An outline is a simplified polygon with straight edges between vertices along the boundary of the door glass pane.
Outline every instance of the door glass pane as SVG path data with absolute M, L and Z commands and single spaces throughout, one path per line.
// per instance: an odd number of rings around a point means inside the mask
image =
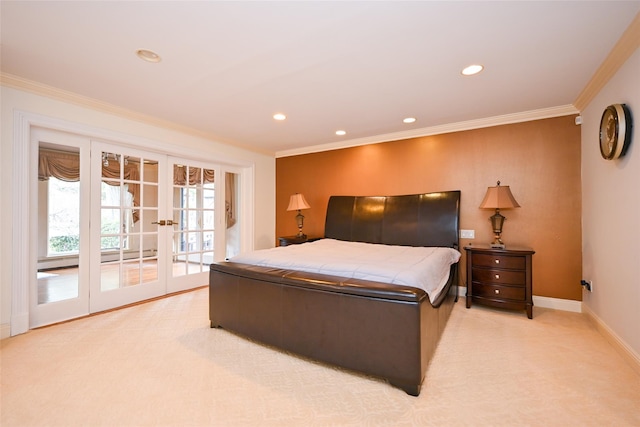
M 158 184 L 158 162 L 153 160 L 143 159 L 142 161 L 144 166 L 143 169 L 143 182 L 148 183 L 153 183 Z
M 137 224 L 138 228 L 142 227 L 142 232 L 147 233 L 152 233 L 157 234 L 159 217 L 157 209 L 142 209 L 142 216 Z
M 142 207 L 153 207 L 158 205 L 158 185 L 146 184 L 143 188 Z
M 157 256 L 158 238 L 157 234 L 145 234 L 142 236 L 143 240 L 143 249 L 141 255 L 142 258 L 147 259 L 156 258 Z
M 158 280 L 158 269 L 157 258 L 152 258 L 148 259 L 145 259 L 142 265 L 142 283 L 154 282 Z
M 193 209 L 197 208 L 197 190 L 194 188 L 187 188 L 186 191 L 186 195 L 187 203 L 185 207 L 189 209 Z
M 38 218 L 37 291 L 37 304 L 43 304 L 77 298 L 79 294 L 79 252 L 81 248 L 80 227 L 83 220 L 80 215 L 80 167 L 79 148 L 60 145 L 39 143 Z
M 141 276 L 140 274 L 141 264 L 139 260 L 134 260 L 136 261 L 124 262 L 122 265 L 123 278 L 122 282 L 121 282 L 123 286 L 131 286 L 136 285 L 140 283 Z
M 106 208 L 101 209 L 101 234 L 104 235 L 119 236 L 122 228 L 121 225 L 122 215 L 120 209 Z M 111 246 L 117 248 L 117 245 Z M 103 246 L 102 249 L 108 249 Z
M 203 208 L 206 209 L 214 209 L 214 196 L 215 192 L 214 192 L 213 188 L 208 188 L 206 184 L 203 190 Z
M 203 239 L 202 250 L 205 251 L 212 251 L 214 247 L 214 235 L 213 231 L 206 231 L 204 232 L 203 233 Z
M 190 230 L 194 230 L 198 229 L 198 223 L 197 219 L 199 212 L 195 209 L 189 209 L 187 215 L 187 224 L 186 228 Z
M 175 277 L 182 276 L 187 274 L 186 269 L 187 264 L 184 262 L 176 258 L 173 263 L 172 271 L 173 277 Z
M 120 198 L 120 188 L 116 181 L 108 180 L 104 180 L 101 189 L 101 201 L 103 206 L 112 205 L 118 205 Z M 112 201 L 112 203 L 108 203 Z
M 117 263 L 110 263 L 102 262 L 100 270 L 101 290 L 104 291 L 116 289 L 120 287 L 120 265 Z
M 174 235 L 174 255 L 178 255 L 178 256 L 185 252 L 186 252 L 187 247 L 188 233 L 184 232 L 175 232 Z

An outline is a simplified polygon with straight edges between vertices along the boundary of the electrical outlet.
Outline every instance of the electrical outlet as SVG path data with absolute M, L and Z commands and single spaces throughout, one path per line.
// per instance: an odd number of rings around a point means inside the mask
M 581 286 L 583 286 L 587 291 L 592 292 L 593 292 L 593 281 L 591 280 L 581 280 Z
M 460 232 L 460 238 L 467 239 L 474 239 L 475 237 L 475 230 L 468 230 L 462 229 Z

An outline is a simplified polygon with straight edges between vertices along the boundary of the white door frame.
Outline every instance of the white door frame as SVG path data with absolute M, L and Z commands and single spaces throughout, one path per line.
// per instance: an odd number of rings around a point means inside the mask
M 254 240 L 254 185 L 255 167 L 253 163 L 239 161 L 217 156 L 213 153 L 171 145 L 152 140 L 120 133 L 21 110 L 14 110 L 13 123 L 13 133 L 12 160 L 14 167 L 13 173 L 12 210 L 12 237 L 11 306 L 10 335 L 14 336 L 29 331 L 30 276 L 33 271 L 32 259 L 37 255 L 32 253 L 36 237 L 30 229 L 30 186 L 31 172 L 30 166 L 31 151 L 30 136 L 32 127 L 39 127 L 66 132 L 149 150 L 159 151 L 164 154 L 208 160 L 215 163 L 226 164 L 239 169 L 241 173 L 242 196 L 240 203 L 243 214 L 241 221 L 243 229 L 241 246 L 243 251 L 252 249 Z

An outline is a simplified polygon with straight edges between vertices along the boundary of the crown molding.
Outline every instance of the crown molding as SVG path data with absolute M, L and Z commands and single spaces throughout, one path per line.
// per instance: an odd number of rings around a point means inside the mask
M 579 114 L 579 110 L 572 105 L 554 107 L 534 110 L 491 117 L 410 130 L 385 134 L 339 142 L 323 144 L 276 152 L 276 158 L 307 154 L 366 145 L 441 134 L 477 129 L 556 117 Z
M 481 128 L 575 114 L 579 111 L 572 105 L 561 106 L 504 115 L 436 126 L 373 136 L 369 137 L 312 146 L 276 152 L 275 157 L 284 157 L 385 142 Z M 227 141 L 220 141 L 212 135 L 171 122 L 130 110 L 77 94 L 6 73 L 0 73 L 0 85 L 13 88 L 86 107 L 132 120 L 199 137 L 220 142 L 262 154 L 273 155 L 275 154 Z
M 602 89 L 615 74 L 618 70 L 640 46 L 640 13 L 638 13 L 632 22 L 622 35 L 616 44 L 595 73 L 591 79 L 573 103 L 579 111 L 583 111 L 593 99 Z
M 235 141 L 222 140 L 218 137 L 209 133 L 200 131 L 196 129 L 124 108 L 88 97 L 6 73 L 0 73 L 0 85 L 20 90 L 38 95 L 88 108 L 105 113 L 125 118 L 134 121 L 193 136 L 243 149 L 261 154 L 273 155 L 273 152 L 261 150 L 234 142 Z
M 10 87 L 57 100 L 71 103 L 96 110 L 120 116 L 125 116 L 130 119 L 176 129 L 185 129 L 185 128 L 170 122 L 166 121 L 107 103 L 71 92 L 60 89 L 37 82 L 6 73 L 0 73 L 0 82 L 3 86 Z M 195 132 L 192 128 L 190 133 Z

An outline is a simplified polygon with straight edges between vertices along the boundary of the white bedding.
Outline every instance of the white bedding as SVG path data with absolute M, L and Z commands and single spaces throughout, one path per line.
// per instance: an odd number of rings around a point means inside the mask
M 420 247 L 398 246 L 343 241 L 331 239 L 322 239 L 317 241 L 296 245 L 254 251 L 233 257 L 230 261 L 239 263 L 281 268 L 352 278 L 410 286 L 422 289 L 428 293 L 431 303 L 435 301 L 447 282 L 451 265 L 460 259 L 461 254 L 456 249 L 440 247 Z

